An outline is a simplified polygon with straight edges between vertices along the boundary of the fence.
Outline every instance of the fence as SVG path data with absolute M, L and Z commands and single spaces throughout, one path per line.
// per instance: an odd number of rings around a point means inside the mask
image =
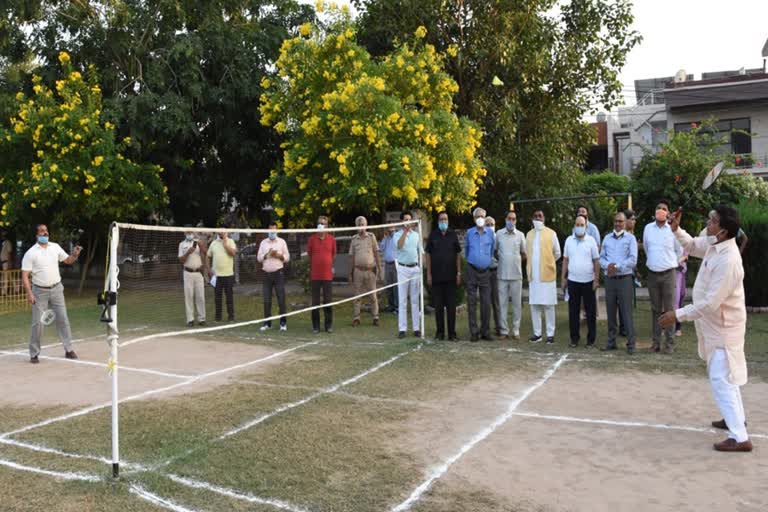
M 0 314 L 16 311 L 29 307 L 22 284 L 21 274 L 21 270 L 2 270 L 0 273 Z

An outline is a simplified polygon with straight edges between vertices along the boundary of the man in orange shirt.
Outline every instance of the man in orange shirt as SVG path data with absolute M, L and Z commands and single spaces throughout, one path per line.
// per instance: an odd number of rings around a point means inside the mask
M 310 262 L 310 273 L 312 306 L 319 306 L 321 302 L 321 290 L 322 292 L 322 303 L 327 304 L 332 302 L 333 265 L 337 250 L 335 238 L 329 233 L 323 232 L 328 226 L 328 218 L 320 215 L 317 226 L 318 232 L 311 235 L 308 241 L 307 252 Z M 327 333 L 332 333 L 332 307 L 327 305 L 324 309 L 324 328 Z M 316 335 L 320 332 L 320 312 L 318 308 L 311 311 L 313 331 Z

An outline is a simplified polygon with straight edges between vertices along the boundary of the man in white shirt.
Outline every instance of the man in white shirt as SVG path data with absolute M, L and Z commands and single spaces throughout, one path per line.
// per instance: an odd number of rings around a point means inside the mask
M 588 330 L 587 347 L 594 346 L 596 335 L 596 291 L 599 285 L 600 268 L 599 263 L 599 253 L 596 241 L 586 231 L 587 220 L 583 215 L 578 215 L 574 223 L 573 234 L 566 239 L 563 255 L 562 270 L 562 288 L 567 290 L 569 297 L 570 348 L 577 347 L 580 339 L 580 312 L 582 300 L 586 311 Z
M 197 238 L 193 232 L 189 231 L 185 233 L 185 240 L 179 243 L 178 256 L 182 266 L 185 302 L 185 308 L 187 327 L 193 327 L 195 318 L 195 311 L 197 314 L 198 325 L 202 326 L 206 325 L 204 264 L 207 260 L 207 250 L 205 242 Z
M 659 353 L 661 349 L 661 328 L 658 322 L 659 317 L 662 313 L 674 310 L 676 305 L 676 270 L 678 266 L 678 259 L 679 245 L 676 241 L 675 236 L 668 224 L 669 208 L 669 201 L 662 200 L 657 203 L 655 214 L 655 221 L 645 226 L 643 233 L 643 247 L 647 257 L 646 263 L 648 270 L 648 291 L 652 309 L 652 331 L 653 335 L 651 351 Z M 665 353 L 674 353 L 674 326 L 664 329 L 665 339 Z
M 526 256 L 526 243 L 524 234 L 516 228 L 516 211 L 508 211 L 505 221 L 505 227 L 497 231 L 494 250 L 497 256 L 498 264 L 497 268 L 500 333 L 501 339 L 509 339 L 510 333 L 507 316 L 510 299 L 512 306 L 512 338 L 518 340 L 520 336 L 520 328 L 522 308 L 522 264 Z
M 698 339 L 698 351 L 701 358 L 707 361 L 710 381 L 715 400 L 724 419 L 712 422 L 712 426 L 730 431 L 727 439 L 714 445 L 714 450 L 732 452 L 749 452 L 753 447 L 746 429 L 745 414 L 740 389 L 747 381 L 747 366 L 744 351 L 746 324 L 745 294 L 743 284 L 744 274 L 740 252 L 735 240 L 739 229 L 739 218 L 736 209 L 722 205 L 709 213 L 706 236 L 693 238 L 679 226 L 682 214 L 681 208 L 673 216 L 671 227 L 682 246 L 694 257 L 703 258 L 693 289 L 693 303 L 679 309 L 666 312 L 658 322 L 664 327 L 673 327 L 676 321 L 694 321 Z
M 280 316 L 284 315 L 287 311 L 286 303 L 284 266 L 290 259 L 290 254 L 285 240 L 277 235 L 277 225 L 274 221 L 269 223 L 268 228 L 271 230 L 268 235 L 260 244 L 257 255 L 257 261 L 262 263 L 265 276 L 263 287 L 264 314 L 266 319 L 272 316 L 272 294 L 273 288 L 277 297 Z M 287 317 L 281 316 L 280 321 L 280 331 L 287 331 Z M 271 329 L 272 321 L 265 321 L 260 330 L 264 331 Z
M 533 333 L 529 339 L 530 343 L 540 343 L 542 336 L 541 316 L 543 312 L 546 319 L 546 344 L 554 344 L 557 296 L 556 263 L 561 257 L 561 251 L 556 232 L 545 226 L 545 215 L 540 209 L 533 212 L 532 220 L 534 228 L 526 234 L 526 253 L 528 254 L 527 271 L 529 282 L 529 302 L 531 310 Z
M 41 349 L 40 343 L 43 325 L 41 321 L 42 314 L 50 308 L 54 312 L 58 335 L 65 349 L 65 357 L 69 359 L 78 359 L 72 348 L 72 337 L 67 314 L 63 287 L 59 270 L 59 263 L 70 265 L 76 261 L 82 249 L 79 245 L 74 248 L 72 255 L 68 255 L 58 244 L 49 241 L 49 233 L 46 225 L 39 223 L 36 227 L 36 244 L 25 253 L 22 262 L 22 281 L 27 294 L 28 301 L 32 306 L 32 325 L 29 345 L 30 351 L 30 363 L 35 364 L 39 363 L 39 356 Z

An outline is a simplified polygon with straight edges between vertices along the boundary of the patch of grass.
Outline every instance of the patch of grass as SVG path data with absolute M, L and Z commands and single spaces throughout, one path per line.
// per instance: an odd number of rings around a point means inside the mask
M 58 416 L 74 410 L 74 408 L 65 406 L 45 407 L 18 406 L 3 404 L 0 416 L 0 434 L 30 425 L 52 417 Z

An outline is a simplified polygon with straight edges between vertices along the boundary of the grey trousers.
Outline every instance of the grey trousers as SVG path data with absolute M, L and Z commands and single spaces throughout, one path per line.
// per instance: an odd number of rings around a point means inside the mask
M 661 314 L 665 312 L 676 310 L 676 270 L 674 268 L 664 272 L 658 273 L 648 271 L 648 290 L 651 303 L 652 313 L 652 330 L 653 334 L 652 341 L 654 347 L 660 347 L 662 329 L 658 323 L 658 319 Z M 674 348 L 674 325 L 664 329 L 665 339 L 665 347 Z
M 629 275 L 618 278 L 605 277 L 605 295 L 607 311 L 608 325 L 608 337 L 607 346 L 612 347 L 616 347 L 616 338 L 618 333 L 617 318 L 617 311 L 623 323 L 627 339 L 627 348 L 635 348 L 636 340 L 636 332 L 634 327 L 633 310 L 634 289 L 633 276 Z
M 468 307 L 468 315 L 470 336 L 490 336 L 491 294 L 490 271 L 480 272 L 476 271 L 472 266 L 467 265 L 466 270 L 466 291 Z M 478 297 L 479 295 L 480 315 L 481 324 L 478 329 L 477 316 L 476 312 L 478 303 Z
M 39 355 L 41 350 L 41 340 L 44 325 L 41 322 L 41 317 L 44 311 L 51 308 L 56 316 L 55 320 L 58 336 L 63 345 L 66 352 L 72 351 L 72 340 L 70 327 L 66 309 L 63 285 L 60 283 L 50 289 L 42 288 L 32 285 L 32 292 L 36 299 L 36 303 L 32 308 L 32 319 L 30 339 L 29 343 L 30 357 L 35 357 Z
M 510 332 L 507 318 L 508 314 L 508 307 L 511 301 L 512 311 L 512 335 L 519 336 L 520 330 L 522 307 L 522 280 L 503 280 L 499 279 L 498 284 L 499 317 L 501 336 L 507 336 Z
M 489 280 L 491 289 L 491 306 L 495 331 L 498 336 L 501 332 L 501 325 L 499 316 L 500 310 L 499 293 L 499 289 L 497 275 L 497 269 L 489 270 L 490 276 Z

